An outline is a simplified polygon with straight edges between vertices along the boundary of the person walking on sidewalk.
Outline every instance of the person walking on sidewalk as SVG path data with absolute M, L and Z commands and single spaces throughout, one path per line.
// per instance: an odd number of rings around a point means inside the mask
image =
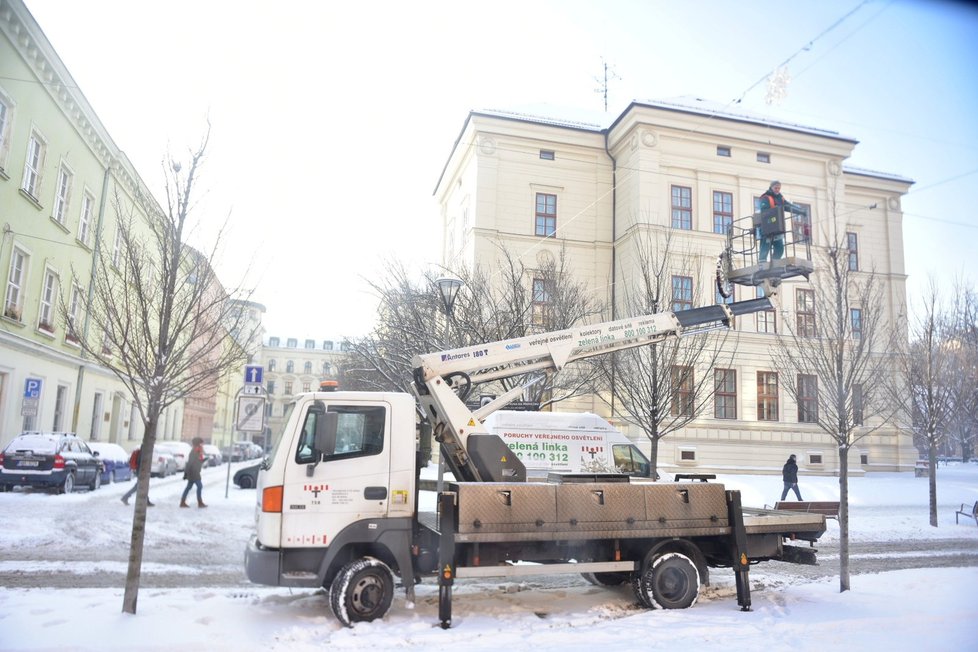
M 141 448 L 136 448 L 131 453 L 129 461 L 129 465 L 136 479 L 131 488 L 126 493 L 122 495 L 121 500 L 125 505 L 129 504 L 129 498 L 137 491 L 138 485 L 138 477 L 141 464 Z M 147 505 L 150 506 L 155 506 L 149 499 L 147 494 Z
M 796 462 L 796 456 L 791 454 L 783 467 L 783 480 L 784 488 L 780 499 L 784 501 L 789 491 L 793 489 L 798 501 L 803 501 L 798 486 L 798 466 Z
M 195 437 L 192 441 L 193 448 L 188 456 L 184 472 L 184 478 L 188 481 L 181 498 L 180 507 L 185 508 L 189 507 L 186 500 L 191 488 L 196 486 L 196 492 L 198 507 L 203 508 L 208 506 L 202 501 L 202 490 L 201 471 L 205 458 L 205 454 L 202 447 L 204 441 L 199 437 Z

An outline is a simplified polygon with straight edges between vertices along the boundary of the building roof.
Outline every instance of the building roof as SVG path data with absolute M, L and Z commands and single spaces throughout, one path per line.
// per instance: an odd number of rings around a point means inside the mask
M 843 171 L 847 174 L 852 174 L 894 181 L 903 183 L 912 184 L 916 182 L 912 179 L 895 174 L 847 165 L 843 165 Z

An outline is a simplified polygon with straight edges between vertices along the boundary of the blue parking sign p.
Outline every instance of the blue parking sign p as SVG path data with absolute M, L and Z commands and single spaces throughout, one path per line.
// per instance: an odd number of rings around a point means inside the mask
M 25 381 L 24 397 L 37 399 L 40 395 L 43 380 L 35 378 L 27 378 Z

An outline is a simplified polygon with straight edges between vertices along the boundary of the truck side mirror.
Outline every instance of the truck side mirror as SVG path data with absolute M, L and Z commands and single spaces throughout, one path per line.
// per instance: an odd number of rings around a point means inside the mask
M 314 439 L 314 462 L 306 466 L 306 472 L 308 478 L 314 476 L 315 469 L 324 456 L 332 455 L 335 450 L 338 421 L 338 413 L 334 412 L 317 412 Z

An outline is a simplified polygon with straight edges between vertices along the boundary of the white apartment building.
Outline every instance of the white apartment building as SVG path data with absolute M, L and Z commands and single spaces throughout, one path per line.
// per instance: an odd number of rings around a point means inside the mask
M 832 233 L 846 238 L 853 270 L 876 273 L 885 287 L 885 322 L 899 325 L 905 312 L 906 299 L 901 202 L 913 181 L 897 175 L 857 169 L 846 164 L 858 141 L 828 130 L 778 122 L 695 100 L 634 102 L 608 123 L 601 124 L 494 111 L 470 112 L 439 179 L 434 193 L 443 217 L 444 260 L 491 267 L 501 244 L 532 269 L 564 249 L 577 275 L 616 316 L 624 316 L 624 298 L 636 275 L 636 256 L 640 243 L 670 241 L 670 252 L 681 251 L 693 270 L 681 272 L 694 306 L 715 302 L 715 267 L 730 221 L 753 214 L 756 200 L 776 178 L 786 199 L 810 209 L 812 248 L 825 247 Z M 719 472 L 748 469 L 761 473 L 778 473 L 789 453 L 796 453 L 803 473 L 836 474 L 839 465 L 834 441 L 812 423 L 803 423 L 797 405 L 783 392 L 762 396 L 766 409 L 759 409 L 758 388 L 777 376 L 769 350 L 785 320 L 796 320 L 812 286 L 800 276 L 782 284 L 779 311 L 738 318 L 731 338 L 734 391 L 725 397 L 723 409 L 709 407 L 686 427 L 659 442 L 659 469 Z M 892 424 L 884 424 L 849 454 L 849 472 L 910 470 L 918 456 L 910 437 Z M 562 410 L 592 410 L 610 419 L 647 451 L 645 434 L 611 413 L 605 403 L 593 399 L 556 407 Z M 754 288 L 737 286 L 736 300 L 755 298 Z

